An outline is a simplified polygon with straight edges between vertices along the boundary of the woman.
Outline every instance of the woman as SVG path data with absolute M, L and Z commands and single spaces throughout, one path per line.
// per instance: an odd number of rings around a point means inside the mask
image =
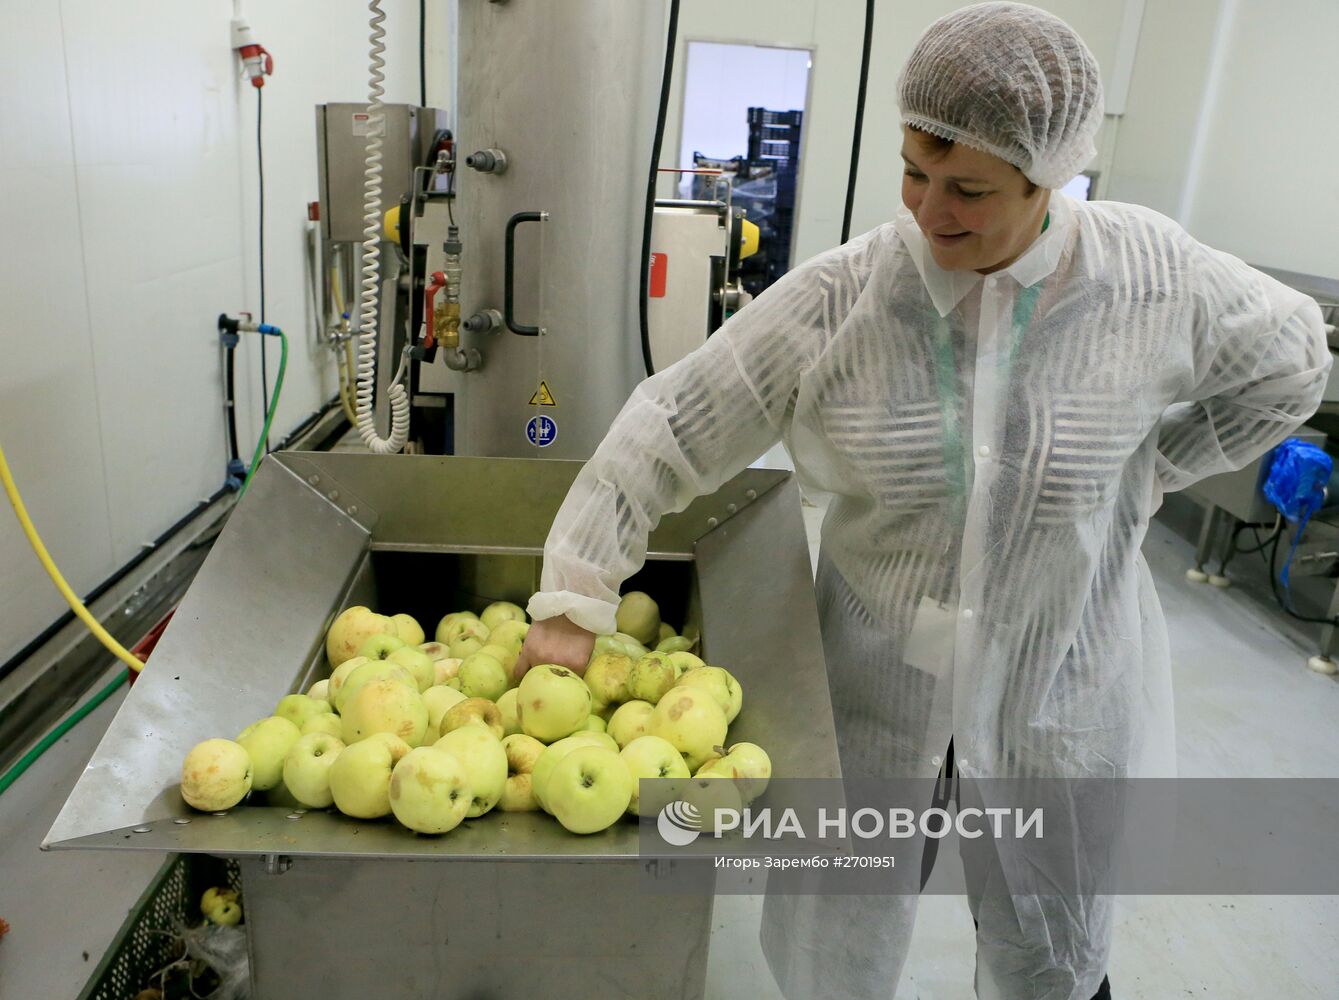
M 987 3 L 957 11 L 929 27 L 900 77 L 905 210 L 886 225 L 797 267 L 686 359 L 640 385 L 569 493 L 546 544 L 542 587 L 518 670 L 540 661 L 584 667 L 595 633 L 612 631 L 618 586 L 642 564 L 648 534 L 660 516 L 721 485 L 779 439 L 785 442 L 806 492 L 829 496 L 816 579 L 843 774 L 933 778 L 952 745 L 962 777 L 1124 777 L 1172 773 L 1174 756 L 1167 634 L 1140 544 L 1162 493 L 1246 464 L 1288 436 L 1318 405 L 1330 361 L 1316 304 L 1229 256 L 1198 244 L 1172 221 L 1136 205 L 1073 202 L 1058 192 L 1092 156 L 1103 103 L 1094 57 L 1064 21 L 1024 4 Z M 763 947 L 787 997 L 891 997 L 907 950 L 915 897 L 768 896 Z M 1104 995 L 1111 926 L 1110 898 L 971 897 L 978 932 L 977 991 L 983 997 L 1083 1000 Z

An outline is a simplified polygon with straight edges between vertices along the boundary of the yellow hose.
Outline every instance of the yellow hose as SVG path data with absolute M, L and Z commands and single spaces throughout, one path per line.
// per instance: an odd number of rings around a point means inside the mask
M 354 405 L 355 379 L 354 361 L 351 341 L 345 340 L 343 352 L 339 351 L 338 344 L 335 349 L 339 392 L 343 412 L 351 425 L 357 426 L 357 417 Z M 330 286 L 337 314 L 343 319 L 344 306 L 338 269 L 332 265 L 330 272 Z
M 10 471 L 2 447 L 0 447 L 0 479 L 27 538 L 42 565 L 72 610 L 109 651 L 134 671 L 141 671 L 145 664 L 115 640 L 91 614 L 71 589 L 52 560 L 28 515 Z

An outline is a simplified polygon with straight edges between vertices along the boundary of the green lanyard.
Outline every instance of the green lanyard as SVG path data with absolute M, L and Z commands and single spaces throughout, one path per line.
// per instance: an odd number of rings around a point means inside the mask
M 964 443 L 962 411 L 960 407 L 955 357 L 948 323 L 944 317 L 938 317 L 935 334 L 936 360 L 936 381 L 940 404 L 943 433 L 942 451 L 949 491 L 955 516 L 961 515 L 967 492 L 967 451 Z M 1012 340 L 1008 351 L 1000 355 L 997 363 L 999 384 L 1007 386 L 1013 365 L 1034 315 L 1041 289 L 1039 282 L 1029 287 L 1020 288 L 1015 298 L 1012 320 Z

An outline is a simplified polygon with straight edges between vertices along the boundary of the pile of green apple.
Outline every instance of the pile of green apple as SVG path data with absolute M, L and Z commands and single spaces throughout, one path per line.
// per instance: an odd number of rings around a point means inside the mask
M 343 610 L 326 634 L 326 654 L 333 672 L 306 692 L 283 697 L 272 715 L 249 726 L 234 740 L 208 739 L 194 747 L 183 762 L 181 791 L 186 803 L 199 810 L 228 810 L 254 790 L 269 792 L 268 801 L 336 810 L 362 820 L 392 815 L 413 832 L 438 835 L 491 810 L 548 812 L 569 832 L 584 834 L 606 829 L 625 816 L 654 816 L 665 803 L 640 800 L 639 778 L 681 779 L 658 787 L 709 809 L 741 806 L 763 792 L 772 770 L 767 753 L 752 742 L 728 745 L 728 728 L 741 711 L 744 691 L 727 669 L 707 664 L 693 653 L 698 636 L 677 634 L 661 622 L 655 601 L 637 591 L 620 600 L 615 634 L 599 636 L 583 677 L 561 665 L 534 665 L 514 687 L 511 675 L 529 628 L 523 609 L 506 601 L 491 604 L 480 614 L 456 611 L 440 619 L 431 642 L 411 615 L 382 616 L 361 605 Z

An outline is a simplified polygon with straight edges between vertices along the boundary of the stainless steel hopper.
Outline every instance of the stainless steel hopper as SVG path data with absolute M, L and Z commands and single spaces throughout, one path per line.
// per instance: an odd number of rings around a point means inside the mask
M 267 458 L 238 506 L 48 835 L 43 849 L 120 849 L 204 853 L 241 858 L 256 997 L 361 997 L 385 990 L 407 997 L 584 997 L 689 998 L 702 996 L 711 916 L 711 896 L 650 894 L 642 889 L 637 827 L 629 822 L 592 836 L 571 836 L 547 815 L 491 813 L 436 839 L 414 835 L 391 821 L 361 822 L 327 812 L 244 804 L 221 815 L 198 814 L 181 802 L 179 764 L 192 745 L 210 736 L 230 736 L 271 711 L 278 699 L 326 675 L 323 634 L 339 610 L 354 603 L 417 616 L 429 633 L 442 613 L 504 599 L 523 603 L 538 585 L 543 539 L 581 463 L 545 460 L 283 452 Z M 836 777 L 840 771 L 797 487 L 788 473 L 750 469 L 681 513 L 665 517 L 651 538 L 646 568 L 629 584 L 659 596 L 669 621 L 698 624 L 707 661 L 729 667 L 745 688 L 745 707 L 730 736 L 766 746 L 779 776 Z

